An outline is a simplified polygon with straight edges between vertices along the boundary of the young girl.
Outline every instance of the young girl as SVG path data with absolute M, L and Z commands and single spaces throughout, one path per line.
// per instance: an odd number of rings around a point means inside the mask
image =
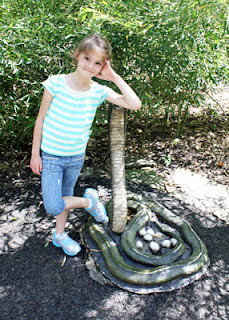
M 53 235 L 53 245 L 62 248 L 65 253 L 72 256 L 76 255 L 80 250 L 80 245 L 65 233 L 65 226 L 70 209 L 83 208 L 93 216 L 96 221 L 103 223 L 109 222 L 106 211 L 99 199 L 96 190 L 90 188 L 86 189 L 83 197 L 73 197 L 74 187 L 84 162 L 85 151 L 89 137 L 89 133 L 97 108 L 105 100 L 121 107 L 136 110 L 141 107 L 141 102 L 129 85 L 110 67 L 111 47 L 107 40 L 100 35 L 94 34 L 83 39 L 76 50 L 74 56 L 77 66 L 73 73 L 52 76 L 42 83 L 45 87 L 34 131 L 30 167 L 34 173 L 41 176 L 42 189 L 44 205 L 47 212 L 56 217 L 56 229 Z M 93 77 L 113 82 L 120 90 L 121 94 L 117 93 L 111 89 L 92 80 Z

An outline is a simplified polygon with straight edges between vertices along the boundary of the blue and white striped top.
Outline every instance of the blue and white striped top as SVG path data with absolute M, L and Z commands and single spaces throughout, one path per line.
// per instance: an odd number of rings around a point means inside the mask
M 70 156 L 83 154 L 85 151 L 89 137 L 89 132 L 94 119 L 97 107 L 105 100 L 111 89 L 109 87 L 101 85 L 94 81 L 90 90 L 83 92 L 79 92 L 70 88 L 65 81 L 65 75 L 55 75 L 50 77 L 41 84 L 50 92 L 53 97 L 53 99 L 44 120 L 41 145 L 41 150 L 50 154 L 60 156 Z

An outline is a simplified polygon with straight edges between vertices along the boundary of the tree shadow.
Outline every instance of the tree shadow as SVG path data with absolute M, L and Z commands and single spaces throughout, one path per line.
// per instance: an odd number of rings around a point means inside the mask
M 204 242 L 208 250 L 211 263 L 205 275 L 197 281 L 186 287 L 170 292 L 141 295 L 131 293 L 110 285 L 102 285 L 92 280 L 84 264 L 85 252 L 84 247 L 77 257 L 66 257 L 62 250 L 55 247 L 51 244 L 51 231 L 54 226 L 53 219 L 46 214 L 41 203 L 40 184 L 35 184 L 29 187 L 28 192 L 31 188 L 36 197 L 31 197 L 29 191 L 27 197 L 21 197 L 20 188 L 14 188 L 7 190 L 8 194 L 2 194 L 0 217 L 1 246 L 2 252 L 0 258 L 1 268 L 0 289 L 0 319 L 12 319 L 17 320 L 32 319 L 82 319 L 111 320 L 115 319 L 176 320 L 228 319 L 228 294 L 229 290 L 228 271 L 228 248 L 229 238 L 228 229 L 225 224 L 213 216 L 202 212 L 164 193 L 146 186 L 133 184 L 128 182 L 127 189 L 141 194 L 145 197 L 157 200 L 166 207 L 189 222 L 194 230 Z M 110 181 L 106 179 L 88 178 L 81 177 L 76 188 L 76 193 L 82 195 L 85 187 L 96 187 L 103 202 L 106 203 L 111 197 L 111 190 Z M 69 217 L 68 231 L 74 239 L 80 241 L 79 230 L 88 218 L 88 214 L 81 210 L 74 210 Z

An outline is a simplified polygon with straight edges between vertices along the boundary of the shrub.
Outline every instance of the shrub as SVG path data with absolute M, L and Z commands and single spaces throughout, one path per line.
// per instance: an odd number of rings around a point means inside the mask
M 110 41 L 113 47 L 113 63 L 117 71 L 134 89 L 140 97 L 144 105 L 143 110 L 146 124 L 154 121 L 156 114 L 162 114 L 166 123 L 168 116 L 173 116 L 177 122 L 177 134 L 181 133 L 190 105 L 199 105 L 203 99 L 202 93 L 207 90 L 209 86 L 228 80 L 228 55 L 226 49 L 226 36 L 228 31 L 227 18 L 228 12 L 226 0 L 181 1 L 154 1 L 144 0 L 128 1 L 114 0 L 92 1 L 86 0 L 82 1 L 58 0 L 45 2 L 41 0 L 4 0 L 1 9 L 0 27 L 1 33 L 0 46 L 1 78 L 0 99 L 1 121 L 1 139 L 4 145 L 8 147 L 25 148 L 31 144 L 33 127 L 39 106 L 42 92 L 40 83 L 52 74 L 66 73 L 72 70 L 71 53 L 81 38 L 88 33 L 99 32 L 106 36 Z M 94 124 L 94 131 L 96 135 L 96 121 L 105 122 L 106 115 L 102 107 Z M 132 117 L 139 118 L 139 112 L 135 112 Z

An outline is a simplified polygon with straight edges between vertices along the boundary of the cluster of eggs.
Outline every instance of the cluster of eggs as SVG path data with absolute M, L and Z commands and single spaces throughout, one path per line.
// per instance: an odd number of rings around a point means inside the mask
M 173 238 L 162 240 L 161 240 L 157 242 L 152 239 L 155 237 L 160 239 L 163 235 L 163 234 L 159 232 L 155 232 L 152 228 L 147 228 L 147 230 L 144 226 L 139 232 L 139 236 L 141 236 L 145 241 L 149 242 L 149 246 L 152 251 L 157 252 L 162 248 L 160 247 L 166 248 L 170 248 L 172 245 L 173 247 L 176 245 L 177 241 L 177 239 Z M 137 240 L 136 243 L 136 247 L 141 250 L 143 247 L 143 243 L 141 240 Z

